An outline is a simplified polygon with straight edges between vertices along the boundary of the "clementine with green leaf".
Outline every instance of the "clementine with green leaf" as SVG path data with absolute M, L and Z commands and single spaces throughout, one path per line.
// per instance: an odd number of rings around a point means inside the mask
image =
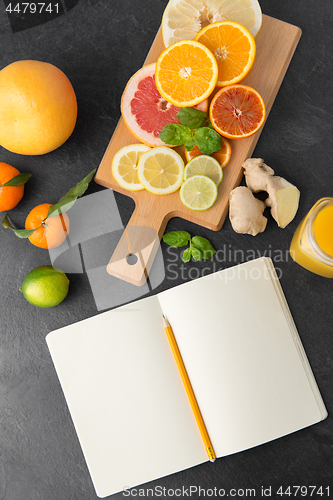
M 47 203 L 36 206 L 31 212 L 28 215 L 25 222 L 25 230 L 34 230 L 28 239 L 34 245 L 41 248 L 48 249 L 56 247 L 62 244 L 66 238 L 69 231 L 70 222 L 67 214 L 63 213 L 47 218 L 49 210 L 52 205 Z
M 24 192 L 24 183 L 18 185 L 6 186 L 7 183 L 20 174 L 19 170 L 12 166 L 4 162 L 0 162 L 0 212 L 8 211 L 14 208 L 21 200 L 23 196 Z

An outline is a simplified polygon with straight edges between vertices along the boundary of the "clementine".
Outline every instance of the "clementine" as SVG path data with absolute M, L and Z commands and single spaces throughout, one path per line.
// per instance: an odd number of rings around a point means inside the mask
M 72 133 L 77 119 L 77 103 L 74 90 L 67 76 L 59 69 L 52 64 L 33 60 L 21 60 L 8 65 L 0 71 L 0 145 L 13 153 L 28 155 L 39 155 L 47 153 L 61 146 L 69 137 Z
M 6 183 L 14 177 L 20 174 L 19 170 L 12 166 L 4 162 L 0 162 L 0 212 L 4 212 L 10 210 L 16 206 L 21 200 L 23 196 L 24 192 L 24 184 L 17 186 L 4 186 L 5 182 Z
M 36 229 L 28 238 L 32 244 L 38 247 L 48 249 L 56 247 L 62 244 L 66 237 L 69 231 L 69 226 L 70 224 L 69 219 L 66 213 L 50 217 L 46 219 L 49 209 L 53 204 L 41 204 L 32 209 L 28 215 L 25 222 L 25 229 L 31 230 L 32 229 Z

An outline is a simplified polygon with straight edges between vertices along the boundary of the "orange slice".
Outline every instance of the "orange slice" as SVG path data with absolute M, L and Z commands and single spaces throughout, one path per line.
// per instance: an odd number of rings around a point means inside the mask
M 216 85 L 220 87 L 238 83 L 246 77 L 252 68 L 255 59 L 256 51 L 256 46 L 254 38 L 249 31 L 245 27 L 238 23 L 233 21 L 222 21 L 207 25 L 196 35 L 195 39 L 206 46 L 212 52 L 216 59 L 219 70 L 218 80 Z
M 265 121 L 266 111 L 265 104 L 260 94 L 254 88 L 244 85 L 237 84 L 223 87 L 217 92 L 212 100 L 210 107 L 210 120 L 215 130 L 223 136 L 230 139 L 238 139 L 248 137 L 258 131 Z
M 226 138 L 222 137 L 222 148 L 216 152 L 212 153 L 210 156 L 217 160 L 223 169 L 228 163 L 230 159 L 231 155 L 231 147 L 229 142 Z M 203 154 L 196 145 L 189 151 L 185 150 L 185 155 L 187 162 L 196 157 Z
M 205 100 L 212 92 L 215 88 L 218 76 L 218 66 L 215 58 L 209 49 L 204 45 L 196 41 L 190 40 L 183 40 L 171 45 L 161 53 L 156 64 L 155 79 L 156 85 L 161 95 L 169 102 L 176 106 L 182 107 L 193 106 Z

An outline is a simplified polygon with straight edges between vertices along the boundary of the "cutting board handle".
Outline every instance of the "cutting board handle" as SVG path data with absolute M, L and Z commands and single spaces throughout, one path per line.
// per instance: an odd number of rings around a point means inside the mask
M 111 275 L 138 286 L 141 286 L 145 284 L 160 243 L 161 236 L 163 235 L 169 217 L 161 213 L 154 204 L 149 207 L 140 205 L 136 207 L 122 236 L 107 266 L 107 272 Z

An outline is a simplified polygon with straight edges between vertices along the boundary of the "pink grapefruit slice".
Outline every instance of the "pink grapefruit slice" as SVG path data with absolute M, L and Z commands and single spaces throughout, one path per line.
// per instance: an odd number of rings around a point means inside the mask
M 159 92 L 155 83 L 155 72 L 156 62 L 142 68 L 135 73 L 128 82 L 123 93 L 121 101 L 121 111 L 125 124 L 134 136 L 139 140 L 150 147 L 161 146 L 167 145 L 158 137 L 164 126 L 173 123 L 180 123 L 176 115 L 181 108 L 175 106 L 164 99 Z M 208 101 L 207 99 L 194 107 L 206 112 L 208 108 Z

